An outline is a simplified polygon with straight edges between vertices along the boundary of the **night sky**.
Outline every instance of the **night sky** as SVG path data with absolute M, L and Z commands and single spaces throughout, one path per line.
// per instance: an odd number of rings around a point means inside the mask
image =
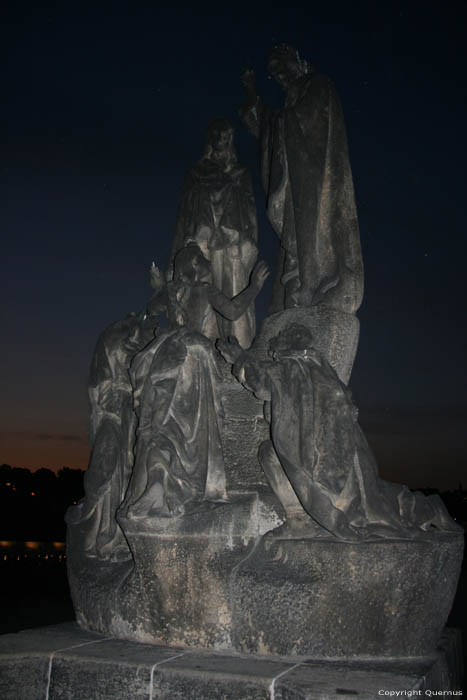
M 361 338 L 351 384 L 364 429 L 375 450 L 383 477 L 413 485 L 453 488 L 466 479 L 466 349 L 466 96 L 465 57 L 466 14 L 461 3 L 326 3 L 308 2 L 305 8 L 250 8 L 214 7 L 146 9 L 138 3 L 97 3 L 87 11 L 85 3 L 65 2 L 43 7 L 14 4 L 3 18 L 4 77 L 2 81 L 1 160 L 2 305 L 0 463 L 32 468 L 86 467 L 88 462 L 86 380 L 97 335 L 111 322 L 143 308 L 150 295 L 148 269 L 152 260 L 165 266 L 185 172 L 203 154 L 206 125 L 214 116 L 227 116 L 235 123 L 238 160 L 252 171 L 256 189 L 261 256 L 274 266 L 277 242 L 264 214 L 264 199 L 259 186 L 256 144 L 236 116 L 244 95 L 239 75 L 247 65 L 256 70 L 258 91 L 272 107 L 282 104 L 281 90 L 266 74 L 267 55 L 272 45 L 286 41 L 335 82 L 343 104 L 358 208 L 366 278 L 364 302 L 360 310 Z M 270 282 L 257 300 L 258 316 L 264 315 L 270 292 Z

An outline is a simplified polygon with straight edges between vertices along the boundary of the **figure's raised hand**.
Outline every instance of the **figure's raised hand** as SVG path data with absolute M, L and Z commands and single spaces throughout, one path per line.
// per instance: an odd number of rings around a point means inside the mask
M 243 351 L 236 337 L 230 336 L 229 337 L 228 341 L 217 339 L 215 344 L 217 349 L 227 363 L 234 364 Z
M 258 262 L 253 271 L 251 277 L 251 283 L 260 290 L 263 286 L 265 281 L 270 273 L 267 263 L 263 261 Z
M 156 291 L 160 291 L 164 285 L 164 280 L 163 275 L 160 269 L 156 266 L 154 260 L 150 267 L 150 284 L 152 288 Z

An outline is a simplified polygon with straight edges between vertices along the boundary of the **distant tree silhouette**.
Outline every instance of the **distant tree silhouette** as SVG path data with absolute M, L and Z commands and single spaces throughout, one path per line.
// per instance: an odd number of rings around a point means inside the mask
M 16 468 L 5 464 L 0 466 L 0 539 L 13 540 L 32 540 L 47 541 L 64 540 L 66 531 L 64 515 L 68 506 L 78 501 L 84 495 L 83 486 L 83 471 L 64 467 L 56 474 L 49 469 L 41 468 L 34 472 L 24 468 Z

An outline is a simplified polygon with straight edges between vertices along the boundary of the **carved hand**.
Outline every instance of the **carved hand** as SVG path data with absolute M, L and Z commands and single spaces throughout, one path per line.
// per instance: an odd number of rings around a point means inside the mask
M 218 350 L 227 363 L 234 364 L 243 351 L 238 341 L 235 337 L 230 336 L 227 342 L 217 338 L 215 345 Z
M 260 290 L 263 286 L 265 281 L 270 273 L 267 263 L 263 261 L 258 262 L 253 271 L 251 277 L 251 283 Z
M 150 285 L 155 291 L 159 291 L 164 285 L 164 280 L 163 275 L 160 269 L 156 266 L 153 261 L 150 268 Z

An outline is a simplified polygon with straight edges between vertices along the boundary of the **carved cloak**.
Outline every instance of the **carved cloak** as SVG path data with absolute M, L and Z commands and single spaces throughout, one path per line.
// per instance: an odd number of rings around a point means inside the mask
M 247 359 L 234 366 L 234 372 L 244 384 L 260 398 L 270 402 L 272 444 L 282 467 L 305 511 L 325 529 L 342 539 L 353 539 L 375 535 L 385 537 L 416 536 L 432 524 L 444 529 L 455 528 L 440 499 L 410 492 L 405 486 L 384 481 L 379 478 L 375 458 L 357 421 L 357 410 L 351 400 L 349 390 L 340 381 L 331 366 L 322 358 L 318 360 L 291 351 L 291 355 L 269 363 L 257 363 Z
M 356 312 L 361 302 L 363 291 L 363 271 L 357 215 L 344 120 L 339 99 L 332 83 L 327 77 L 314 72 L 299 79 L 291 88 L 284 109 L 274 113 L 260 102 L 248 110 L 241 111 L 241 116 L 252 131 L 260 138 L 262 183 L 266 195 L 269 220 L 281 240 L 281 246 L 271 311 L 275 312 L 284 309 L 284 286 L 296 277 L 301 285 L 301 306 L 310 306 L 321 302 L 348 312 Z
M 187 505 L 204 501 L 220 501 L 226 498 L 224 465 L 220 435 L 221 406 L 215 388 L 221 377 L 211 342 L 199 333 L 182 329 L 169 332 L 152 343 L 141 355 L 136 357 L 132 369 L 136 405 L 139 421 L 137 433 L 135 466 L 126 499 L 129 517 L 171 516 L 183 513 Z

